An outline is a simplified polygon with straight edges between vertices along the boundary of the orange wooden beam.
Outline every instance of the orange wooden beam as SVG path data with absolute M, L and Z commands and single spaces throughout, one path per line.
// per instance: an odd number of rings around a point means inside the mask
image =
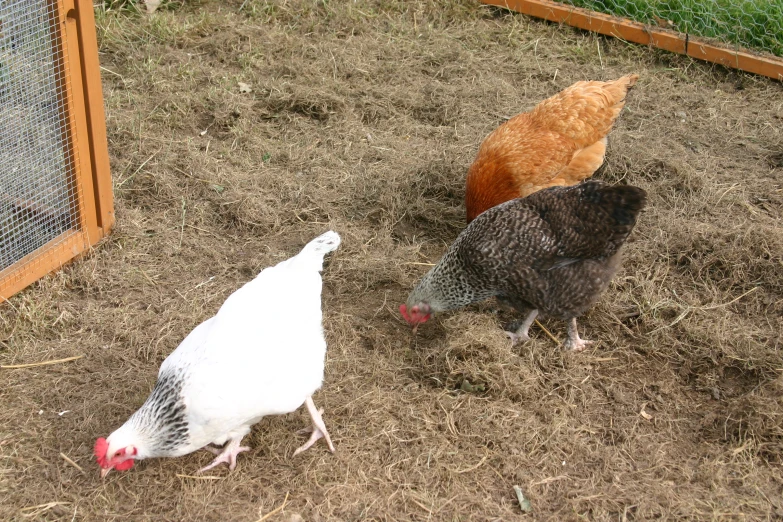
M 91 161 L 91 147 L 89 140 L 87 113 L 82 66 L 81 48 L 79 40 L 79 29 L 74 0 L 59 0 L 62 6 L 61 17 L 61 35 L 64 52 L 63 56 L 67 62 L 70 81 L 65 83 L 67 104 L 66 115 L 71 139 L 70 144 L 75 152 L 72 158 L 80 226 L 87 234 L 91 244 L 97 242 L 103 235 L 97 219 L 97 203 L 94 196 L 94 184 Z
M 102 235 L 108 235 L 115 222 L 113 199 L 112 182 L 105 121 L 105 117 L 95 23 L 93 0 L 75 0 L 75 13 L 78 26 L 79 44 L 81 55 L 81 71 L 83 82 L 87 127 L 89 138 L 94 195 L 96 203 L 97 224 L 102 230 Z
M 531 16 L 619 38 L 636 43 L 647 45 L 680 54 L 761 75 L 783 81 L 783 59 L 772 56 L 758 55 L 745 51 L 739 51 L 717 46 L 683 34 L 663 30 L 659 28 L 604 14 L 547 0 L 479 0 L 483 3 L 505 8 Z
M 12 296 L 52 271 L 59 268 L 86 250 L 89 246 L 88 237 L 84 232 L 74 231 L 67 231 L 51 241 L 44 247 L 29 254 L 4 270 L 0 271 L 0 303 L 4 302 Z

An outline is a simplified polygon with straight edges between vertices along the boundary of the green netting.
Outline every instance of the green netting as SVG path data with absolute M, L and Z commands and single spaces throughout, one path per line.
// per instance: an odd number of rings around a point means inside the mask
M 561 0 L 562 3 L 613 15 L 647 24 L 660 26 L 691 35 L 718 40 L 732 47 L 742 47 L 783 57 L 783 0 L 630 0 Z

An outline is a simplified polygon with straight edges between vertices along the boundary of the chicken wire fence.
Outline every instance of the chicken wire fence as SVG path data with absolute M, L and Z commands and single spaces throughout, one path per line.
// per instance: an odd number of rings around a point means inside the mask
M 783 57 L 783 0 L 558 0 L 563 4 L 584 8 L 691 35 L 720 41 L 725 45 L 737 48 L 744 48 Z
M 57 57 L 62 57 L 62 43 L 53 35 L 54 6 L 45 0 L 0 1 L 0 270 L 5 269 L 67 231 L 77 228 L 76 191 L 70 166 L 74 163 L 67 156 L 73 149 L 68 146 L 65 128 L 63 65 Z
M 86 232 L 87 218 L 84 207 L 84 194 L 92 192 L 94 184 L 91 175 L 87 191 L 78 173 L 80 166 L 91 168 L 91 144 L 87 148 L 87 161 L 79 157 L 85 150 L 78 142 L 91 143 L 91 134 L 74 130 L 87 128 L 87 111 L 74 109 L 74 96 L 83 101 L 86 91 L 74 89 L 71 73 L 80 74 L 76 85 L 83 86 L 78 60 L 75 68 L 68 51 L 74 49 L 79 61 L 82 48 L 71 45 L 81 32 L 74 30 L 67 36 L 62 0 L 0 0 L 0 302 L 36 278 L 29 278 L 34 270 L 41 275 L 58 266 L 89 246 L 92 240 Z M 56 259 L 43 259 L 55 249 L 59 244 L 61 251 Z M 80 0 L 71 0 L 69 9 L 73 15 Z M 102 105 L 95 115 L 103 118 Z M 97 58 L 97 43 L 94 50 Z

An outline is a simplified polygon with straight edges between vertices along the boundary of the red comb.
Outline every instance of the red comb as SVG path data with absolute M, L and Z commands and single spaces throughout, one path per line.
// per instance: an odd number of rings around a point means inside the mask
M 407 308 L 406 304 L 401 304 L 399 308 L 401 314 L 406 321 L 409 322 L 411 321 L 409 314 L 407 312 Z
M 97 439 L 94 448 L 94 454 L 97 460 L 98 464 L 102 467 L 106 466 L 108 462 L 107 456 L 108 446 L 109 446 L 107 440 L 102 437 Z

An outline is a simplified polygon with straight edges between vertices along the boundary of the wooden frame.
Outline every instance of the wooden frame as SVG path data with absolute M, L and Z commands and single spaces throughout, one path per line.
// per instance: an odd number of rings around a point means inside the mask
M 83 253 L 109 233 L 114 223 L 113 199 L 96 33 L 92 0 L 50 0 L 54 10 L 52 29 L 56 42 L 53 48 L 59 81 L 57 85 L 64 111 L 64 142 L 73 149 L 66 156 L 67 167 L 74 179 L 70 180 L 75 188 L 78 229 L 69 230 L 0 272 L 0 302 L 5 301 L 20 290 Z
M 714 45 L 685 34 L 672 32 L 624 19 L 548 0 L 480 0 L 486 4 L 501 7 L 553 22 L 563 23 L 582 29 L 620 38 L 632 42 L 651 46 L 680 54 L 761 75 L 783 81 L 783 60 L 773 56 L 759 55 L 743 50 L 734 50 Z

